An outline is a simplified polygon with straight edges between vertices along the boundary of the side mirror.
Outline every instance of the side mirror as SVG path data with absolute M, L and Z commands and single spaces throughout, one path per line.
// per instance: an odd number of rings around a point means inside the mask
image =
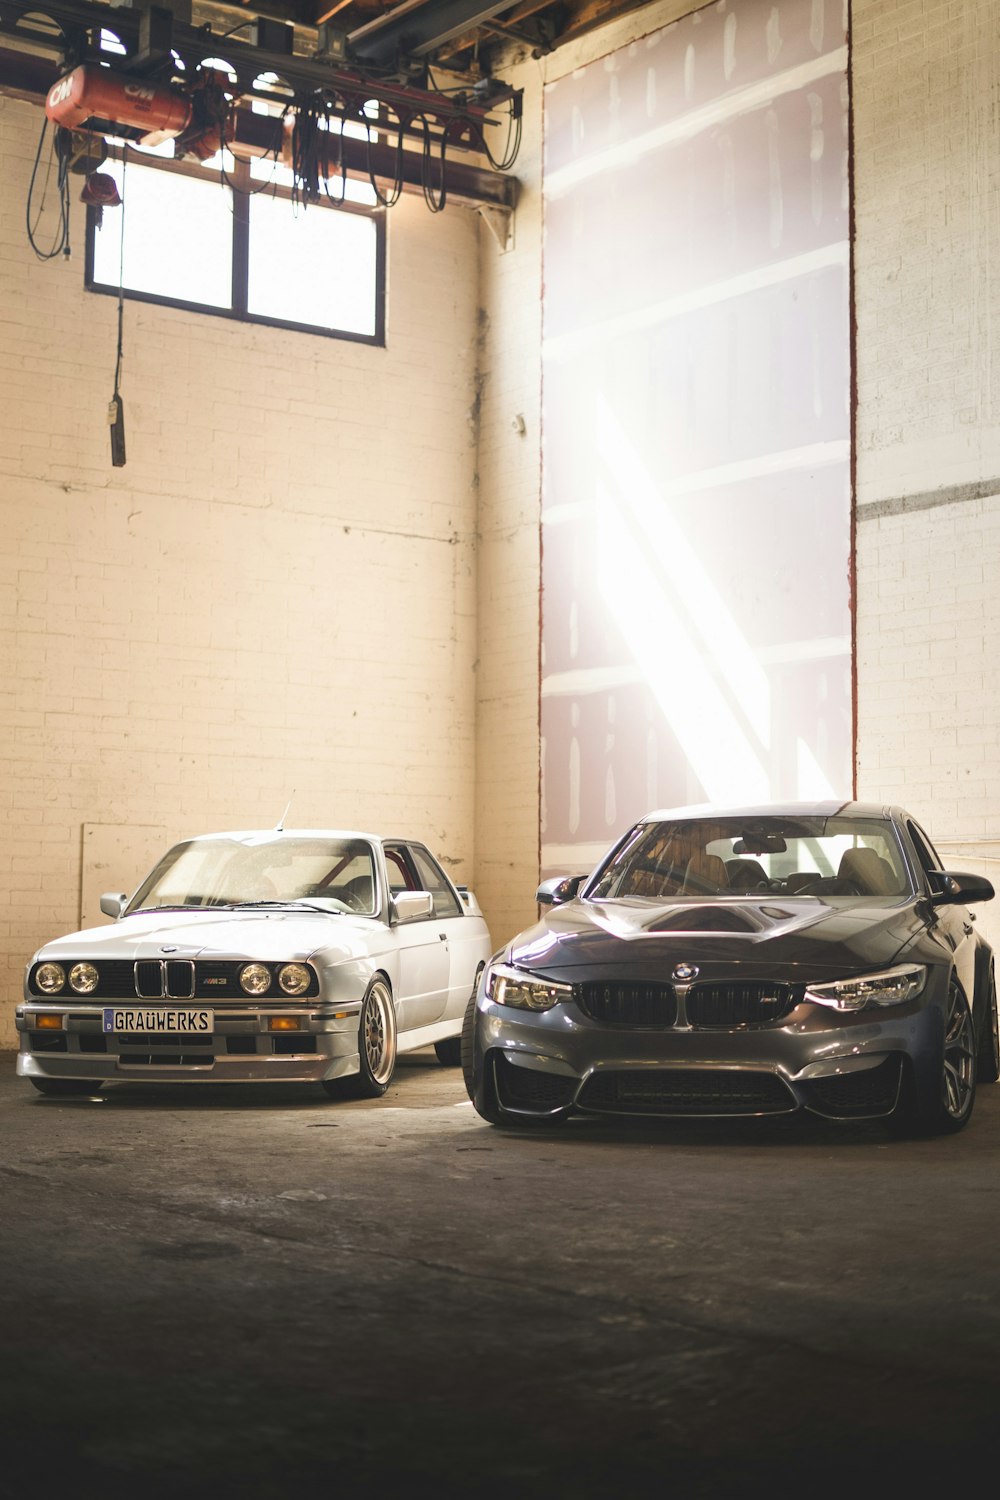
M 540 905 L 559 905 L 574 899 L 580 886 L 586 878 L 583 874 L 569 877 L 552 877 L 541 883 L 536 892 L 536 903 Z
M 99 900 L 100 909 L 103 914 L 115 919 L 119 918 L 127 903 L 127 895 L 123 893 L 103 893 Z
M 397 922 L 405 922 L 427 918 L 433 915 L 433 895 L 428 891 L 407 891 L 396 892 L 392 899 L 392 905 Z
M 993 884 L 986 878 L 972 873 L 956 872 L 932 872 L 931 879 L 934 887 L 931 898 L 934 905 L 964 905 L 993 899 L 996 893 Z

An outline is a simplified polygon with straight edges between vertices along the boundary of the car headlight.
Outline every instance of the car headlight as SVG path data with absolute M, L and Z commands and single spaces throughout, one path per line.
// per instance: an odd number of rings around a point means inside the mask
M 278 981 L 281 988 L 287 995 L 302 995 L 309 987 L 312 972 L 304 965 L 299 963 L 291 963 L 283 966 L 278 970 Z
M 548 1010 L 573 997 L 573 986 L 535 978 L 511 967 L 498 965 L 492 968 L 488 974 L 485 991 L 488 998 L 497 1004 L 539 1012 Z
M 99 980 L 98 970 L 90 963 L 82 962 L 74 965 L 71 969 L 69 975 L 69 984 L 74 991 L 80 994 L 91 994 L 97 987 Z
M 870 1006 L 888 1006 L 902 1003 L 920 995 L 926 982 L 927 971 L 924 965 L 902 965 L 879 973 L 828 983 L 807 986 L 804 999 L 845 1011 L 858 1011 Z
M 258 963 L 249 963 L 242 968 L 239 975 L 241 987 L 247 994 L 257 996 L 265 994 L 271 986 L 271 972 L 266 965 Z
M 56 963 L 47 962 L 41 964 L 36 971 L 34 978 L 35 985 L 43 994 L 54 994 L 62 990 L 66 982 L 66 976 L 63 967 Z

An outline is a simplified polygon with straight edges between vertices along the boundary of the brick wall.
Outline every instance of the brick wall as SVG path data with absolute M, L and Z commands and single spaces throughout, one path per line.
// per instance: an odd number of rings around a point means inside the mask
M 858 788 L 861 796 L 902 802 L 925 822 L 945 858 L 960 868 L 980 869 L 1000 886 L 1000 670 L 1000 368 L 996 348 L 1000 309 L 1000 11 L 994 0 L 855 1 L 853 7 L 857 348 L 857 560 Z M 981 908 L 980 925 L 1000 944 L 1000 910 Z
M 13 1012 L 26 959 L 40 942 L 79 925 L 86 829 L 120 829 L 122 850 L 144 852 L 139 868 L 108 869 L 105 890 L 129 887 L 144 870 L 147 847 L 202 830 L 274 825 L 294 790 L 289 826 L 366 826 L 423 837 L 461 880 L 473 879 L 476 605 L 474 377 L 477 358 L 477 219 L 465 209 L 432 216 L 418 197 L 402 200 L 389 214 L 389 336 L 385 350 L 134 303 L 125 307 L 126 468 L 112 469 L 105 409 L 113 387 L 116 302 L 83 290 L 83 210 L 75 204 L 72 260 L 37 262 L 25 236 L 23 208 L 42 115 L 27 105 L 0 99 L 0 400 L 0 809 L 0 1046 L 14 1046 Z

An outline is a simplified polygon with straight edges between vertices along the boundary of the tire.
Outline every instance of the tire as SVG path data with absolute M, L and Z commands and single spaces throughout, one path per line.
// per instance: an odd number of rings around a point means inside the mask
M 332 1098 L 358 1097 L 378 1098 L 386 1093 L 394 1074 L 397 1054 L 397 1032 L 395 1008 L 388 984 L 381 978 L 376 978 L 370 984 L 363 1003 L 359 1023 L 359 1071 L 357 1075 L 323 1081 L 322 1088 Z
M 911 1080 L 903 1102 L 889 1122 L 893 1134 L 941 1135 L 957 1133 L 968 1123 L 974 1108 L 977 1079 L 977 1055 L 975 1025 L 969 1004 L 957 981 L 952 979 L 949 991 L 941 1072 L 934 1086 L 923 1091 L 916 1088 Z
M 434 1050 L 439 1061 L 443 1066 L 456 1067 L 461 1065 L 462 1057 L 460 1036 L 442 1040 L 434 1044 Z
M 460 1059 L 465 1086 L 470 1100 L 474 1101 L 475 1091 L 474 1068 L 474 1038 L 476 1011 L 476 993 L 477 985 L 470 996 L 465 1012 L 460 1040 Z
M 994 1083 L 1000 1080 L 1000 1018 L 994 968 L 991 960 L 989 967 L 986 988 L 986 1012 L 983 1018 L 981 1035 L 978 1050 L 977 1083 Z
M 39 1078 L 32 1077 L 28 1080 L 38 1092 L 46 1096 L 55 1097 L 68 1097 L 93 1096 L 99 1093 L 103 1086 L 102 1081 L 94 1080 Z

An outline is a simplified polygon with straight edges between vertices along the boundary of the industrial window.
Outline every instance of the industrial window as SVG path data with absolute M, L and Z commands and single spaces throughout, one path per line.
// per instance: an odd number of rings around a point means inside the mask
M 365 197 L 362 187 L 345 181 L 343 203 L 322 199 L 307 206 L 293 200 L 289 174 L 272 162 L 225 161 L 197 165 L 128 152 L 127 161 L 110 160 L 101 169 L 114 176 L 124 200 L 122 208 L 88 208 L 86 282 L 90 290 L 118 294 L 120 278 L 126 296 L 219 315 L 375 344 L 384 343 L 385 214 L 354 200 Z

